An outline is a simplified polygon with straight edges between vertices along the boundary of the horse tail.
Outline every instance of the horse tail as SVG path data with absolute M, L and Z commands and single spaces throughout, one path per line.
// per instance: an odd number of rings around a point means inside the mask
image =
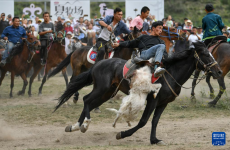
M 65 67 L 67 67 L 70 62 L 71 57 L 73 53 L 72 51 L 63 61 L 59 64 L 58 65 L 48 76 L 48 78 L 52 77 L 56 75 L 58 73 Z
M 59 101 L 56 107 L 55 108 L 54 112 L 63 104 L 68 101 L 68 100 L 74 93 L 78 91 L 84 87 L 92 84 L 93 80 L 91 73 L 92 75 L 92 67 L 87 71 L 82 73 L 77 76 L 72 77 L 68 86 L 66 90 L 62 96 L 58 98 Z

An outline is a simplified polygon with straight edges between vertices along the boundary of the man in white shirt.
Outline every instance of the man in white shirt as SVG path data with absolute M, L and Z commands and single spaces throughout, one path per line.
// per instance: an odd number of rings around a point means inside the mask
M 189 48 L 195 48 L 193 44 L 191 43 L 196 42 L 202 39 L 197 35 L 197 28 L 195 27 L 193 27 L 191 31 L 191 34 L 188 30 L 186 33 L 188 35 L 187 40 L 188 42 L 189 40 Z
M 37 17 L 35 18 L 35 22 L 36 23 L 32 24 L 35 28 L 35 32 L 36 30 L 38 33 L 39 27 L 39 23 L 38 25 L 39 17 Z

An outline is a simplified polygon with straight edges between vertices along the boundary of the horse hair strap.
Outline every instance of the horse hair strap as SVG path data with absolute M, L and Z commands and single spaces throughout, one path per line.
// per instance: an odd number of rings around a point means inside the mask
M 178 97 L 178 96 L 174 91 L 170 85 L 165 77 L 165 75 L 163 73 L 163 77 L 167 84 L 170 89 L 175 96 Z

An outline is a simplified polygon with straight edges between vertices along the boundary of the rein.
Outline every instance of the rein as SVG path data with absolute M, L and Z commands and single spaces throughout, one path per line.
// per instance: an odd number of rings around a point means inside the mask
M 168 30 L 164 29 L 162 30 L 167 33 L 168 33 L 168 36 L 161 36 L 160 34 L 160 37 L 165 37 L 169 38 L 170 42 L 172 37 L 173 38 L 175 38 L 173 37 L 178 38 L 179 41 L 180 35 L 179 37 L 180 31 L 178 28 L 175 34 L 175 32 L 171 32 L 170 29 L 170 27 L 168 27 Z M 176 36 L 171 36 L 171 34 L 174 35 Z

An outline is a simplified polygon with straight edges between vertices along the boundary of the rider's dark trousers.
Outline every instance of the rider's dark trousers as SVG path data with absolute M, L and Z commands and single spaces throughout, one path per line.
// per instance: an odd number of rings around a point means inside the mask
M 40 57 L 44 59 L 46 59 L 47 51 L 47 39 L 41 39 L 40 42 L 41 42 L 41 46 Z
M 108 48 L 107 43 L 109 42 L 101 38 L 98 38 L 96 44 L 96 45 L 98 52 L 95 63 L 103 59 L 104 59 L 105 54 L 106 54 L 106 58 L 108 58 Z

